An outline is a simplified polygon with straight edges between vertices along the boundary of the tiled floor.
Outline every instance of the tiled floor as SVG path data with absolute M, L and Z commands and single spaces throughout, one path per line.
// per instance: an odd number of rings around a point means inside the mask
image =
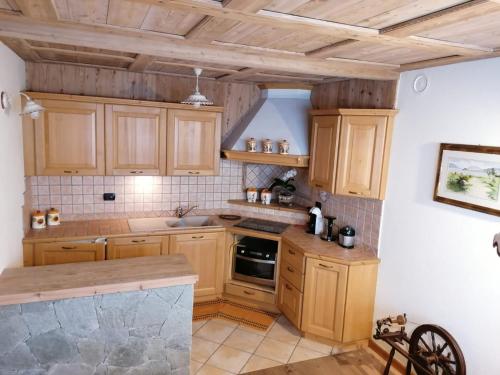
M 300 337 L 299 333 L 282 315 L 266 332 L 254 329 L 228 321 L 218 319 L 198 322 L 193 322 L 193 341 L 191 367 L 191 375 L 219 375 L 238 374 L 300 361 L 327 356 L 332 352 L 332 347 Z

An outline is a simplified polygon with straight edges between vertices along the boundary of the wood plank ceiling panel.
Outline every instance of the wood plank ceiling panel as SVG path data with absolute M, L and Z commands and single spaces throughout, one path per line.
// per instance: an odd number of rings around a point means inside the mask
M 142 25 L 142 29 L 159 32 L 180 35 L 184 35 L 203 19 L 205 16 L 198 14 L 166 9 L 167 8 L 161 8 L 157 6 L 152 6 L 146 16 Z
M 476 44 L 495 49 L 500 47 L 500 4 L 491 4 L 496 7 L 483 15 L 469 19 L 464 19 L 450 25 L 434 28 L 425 32 L 421 32 L 417 35 L 425 37 L 445 40 L 458 43 Z
M 0 9 L 12 10 L 13 11 L 18 11 L 19 9 L 15 1 L 11 0 L 0 0 Z
M 334 1 L 298 1 L 276 0 L 269 6 L 265 9 L 280 12 L 284 12 L 296 15 L 332 21 L 342 23 L 375 28 L 379 29 L 397 23 L 461 3 L 464 0 L 421 0 L 417 1 L 413 0 L 356 0 Z M 299 4 L 293 8 L 293 3 Z
M 85 23 L 105 24 L 107 20 L 107 16 L 109 4 L 109 0 L 52 0 L 57 12 L 59 19 L 64 20 Z
M 151 6 L 127 0 L 109 0 L 109 7 L 107 17 L 107 24 L 117 26 L 136 28 L 141 28 L 142 25 L 151 7 Z

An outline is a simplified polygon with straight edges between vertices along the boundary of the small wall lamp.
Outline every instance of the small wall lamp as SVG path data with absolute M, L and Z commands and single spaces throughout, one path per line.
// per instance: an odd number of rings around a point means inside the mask
M 10 107 L 10 100 L 8 96 L 7 92 L 3 91 L 0 94 L 0 108 L 5 111 L 7 111 Z
M 26 98 L 26 102 L 20 114 L 21 116 L 25 115 L 29 115 L 33 119 L 38 119 L 40 115 L 40 113 L 44 111 L 45 109 L 44 107 L 37 103 L 33 100 L 26 94 L 22 92 L 20 94 Z

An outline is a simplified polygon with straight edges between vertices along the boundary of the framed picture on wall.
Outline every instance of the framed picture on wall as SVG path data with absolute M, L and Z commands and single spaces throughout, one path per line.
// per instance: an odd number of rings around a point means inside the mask
M 490 214 L 500 216 L 500 147 L 451 144 L 441 144 L 434 195 L 434 200 L 440 202 Z

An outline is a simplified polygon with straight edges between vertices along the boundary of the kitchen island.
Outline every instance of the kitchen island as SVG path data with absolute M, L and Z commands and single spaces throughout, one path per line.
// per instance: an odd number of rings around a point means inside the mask
M 67 264 L 4 270 L 0 277 L 0 373 L 5 374 L 31 373 L 36 374 L 129 374 L 189 374 L 193 296 L 193 284 L 199 279 L 183 255 L 172 255 L 114 260 L 110 261 Z

